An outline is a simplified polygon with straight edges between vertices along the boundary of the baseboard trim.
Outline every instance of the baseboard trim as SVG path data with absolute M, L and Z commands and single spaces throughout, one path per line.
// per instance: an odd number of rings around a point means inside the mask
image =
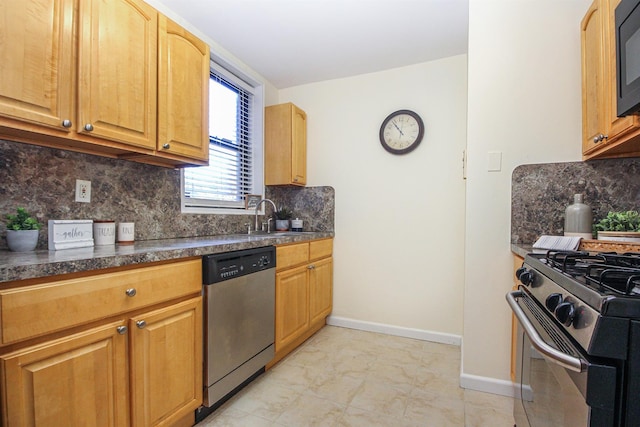
M 510 397 L 514 397 L 514 385 L 511 381 L 499 380 L 494 378 L 478 376 L 469 374 L 461 373 L 460 378 L 460 386 L 463 388 L 489 393 Z
M 403 327 L 384 324 L 353 319 L 335 316 L 329 316 L 326 323 L 329 325 L 385 334 L 427 341 L 460 346 L 461 342 L 461 336 L 443 333 Z

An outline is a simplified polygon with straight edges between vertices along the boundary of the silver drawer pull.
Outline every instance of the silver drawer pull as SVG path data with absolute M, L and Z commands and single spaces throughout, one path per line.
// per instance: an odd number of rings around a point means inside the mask
M 63 119 L 62 126 L 65 128 L 70 128 L 72 126 L 72 122 L 70 120 L 66 119 L 64 121 Z
M 125 326 L 120 326 L 116 328 L 118 334 L 123 335 L 127 332 L 128 328 Z
M 94 130 L 94 128 L 92 124 L 89 123 L 85 125 L 84 128 L 85 131 L 90 132 Z
M 163 150 L 164 149 L 168 149 L 170 148 L 170 144 L 168 143 L 166 143 L 162 145 Z
M 137 293 L 136 289 L 134 288 L 130 288 L 126 290 L 126 295 L 130 297 L 134 297 Z
M 307 267 L 307 268 L 311 270 L 315 269 L 315 265 L 312 264 Z
M 140 329 L 142 329 L 146 327 L 146 321 L 142 320 L 138 320 L 140 321 L 136 321 L 136 326 Z

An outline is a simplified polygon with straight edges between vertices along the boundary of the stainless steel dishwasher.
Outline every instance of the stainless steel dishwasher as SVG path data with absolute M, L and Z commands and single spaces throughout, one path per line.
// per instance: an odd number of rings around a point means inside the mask
M 275 246 L 258 248 L 203 256 L 204 310 L 204 372 L 205 388 L 204 407 L 196 412 L 196 418 L 206 416 L 230 395 L 264 371 L 264 366 L 274 357 L 275 301 Z

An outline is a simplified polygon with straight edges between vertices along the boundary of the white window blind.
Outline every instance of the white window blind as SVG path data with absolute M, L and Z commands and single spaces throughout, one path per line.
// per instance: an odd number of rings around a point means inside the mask
M 209 166 L 201 167 L 185 168 L 183 174 L 183 207 L 218 208 L 244 209 L 246 194 L 256 194 L 257 187 L 254 176 L 262 171 L 262 166 L 256 168 L 256 141 L 262 142 L 261 138 L 254 139 L 255 130 L 254 113 L 255 108 L 254 89 L 237 77 L 221 68 L 212 66 L 210 78 L 209 133 Z M 262 186 L 262 180 L 258 180 L 258 184 Z M 258 194 L 263 192 L 259 189 Z

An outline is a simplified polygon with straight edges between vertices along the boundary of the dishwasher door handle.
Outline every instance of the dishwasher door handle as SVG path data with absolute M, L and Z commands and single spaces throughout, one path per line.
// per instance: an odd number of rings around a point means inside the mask
M 581 359 L 564 353 L 552 347 L 544 341 L 517 302 L 517 298 L 525 297 L 524 291 L 513 291 L 506 294 L 506 298 L 508 303 L 517 319 L 520 323 L 528 336 L 533 347 L 541 353 L 548 360 L 572 371 L 580 373 L 586 369 L 586 365 Z

